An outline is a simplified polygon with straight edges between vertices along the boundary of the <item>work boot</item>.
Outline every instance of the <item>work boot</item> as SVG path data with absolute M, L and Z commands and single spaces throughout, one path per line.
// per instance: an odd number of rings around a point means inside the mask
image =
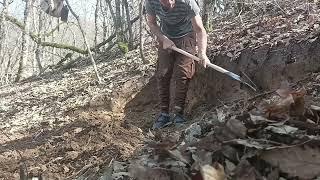
M 161 113 L 154 123 L 152 128 L 153 130 L 158 129 L 164 128 L 165 127 L 171 124 L 170 117 L 170 115 L 166 113 Z
M 182 114 L 175 114 L 173 118 L 173 122 L 175 125 L 175 126 L 179 128 L 180 127 L 181 127 L 186 124 L 187 121 L 185 119 Z

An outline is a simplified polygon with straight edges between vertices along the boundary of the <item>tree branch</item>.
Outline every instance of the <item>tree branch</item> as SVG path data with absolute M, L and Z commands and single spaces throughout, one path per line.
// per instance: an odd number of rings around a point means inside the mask
M 110 36 L 104 41 L 98 44 L 97 45 L 95 48 L 91 48 L 92 50 L 97 49 L 98 49 L 111 41 L 116 37 L 117 33 L 114 33 Z M 135 17 L 132 21 L 131 19 L 130 23 L 131 25 L 137 21 L 138 19 L 139 21 L 140 16 Z M 127 28 L 123 31 L 126 32 L 130 29 L 128 28 Z
M 46 47 L 52 47 L 62 49 L 70 50 L 84 55 L 88 54 L 88 50 L 86 50 L 73 46 L 65 44 L 50 42 L 41 42 L 40 45 Z M 18 27 L 22 30 L 24 29 L 24 24 L 17 19 L 11 16 L 7 15 L 6 14 L 5 19 L 12 23 Z M 113 40 L 116 36 L 116 33 L 114 33 L 110 36 L 104 41 L 100 43 L 95 47 L 90 48 L 91 51 L 95 51 Z M 39 36 L 31 32 L 28 34 L 35 43 L 39 43 Z M 132 24 L 136 22 L 140 17 L 138 16 L 129 22 Z M 47 35 L 51 33 L 52 33 L 53 29 L 52 31 L 43 35 Z M 126 28 L 124 31 L 125 32 L 126 32 L 130 29 Z

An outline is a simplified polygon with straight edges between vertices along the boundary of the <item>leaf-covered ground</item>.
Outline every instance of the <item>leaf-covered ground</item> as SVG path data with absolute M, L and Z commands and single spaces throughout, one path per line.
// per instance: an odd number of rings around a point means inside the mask
M 104 82 L 101 86 L 97 84 L 95 76 L 91 67 L 77 68 L 58 73 L 48 74 L 43 78 L 1 88 L 0 93 L 1 100 L 0 105 L 0 178 L 7 179 L 18 179 L 20 169 L 27 171 L 32 177 L 39 173 L 50 179 L 63 179 L 67 177 L 75 178 L 83 167 L 90 168 L 101 168 L 113 159 L 120 159 L 124 160 L 131 156 L 134 151 L 139 145 L 143 136 L 141 128 L 124 124 L 124 105 L 133 98 L 145 84 L 147 84 L 154 71 L 153 63 L 143 66 L 137 50 L 129 53 L 127 58 L 120 58 L 100 63 L 98 67 Z M 146 57 L 153 61 L 154 56 L 150 55 Z
M 284 81 L 279 89 L 273 92 L 263 93 L 248 99 L 244 99 L 230 103 L 226 103 L 211 110 L 203 110 L 196 122 L 181 129 L 170 127 L 164 130 L 147 134 L 147 138 L 142 155 L 135 158 L 124 169 L 130 173 L 126 175 L 140 179 L 174 179 L 185 180 L 190 179 L 194 180 L 253 179 L 266 179 L 270 180 L 287 179 L 320 179 L 320 147 L 320 95 L 319 91 L 320 73 L 310 75 L 302 81 L 296 84 L 290 84 Z M 118 167 L 114 166 L 115 171 L 119 171 Z
M 303 75 L 307 77 L 296 83 L 289 84 L 283 81 L 282 86 L 267 93 L 254 94 L 250 97 L 230 102 L 220 101 L 221 106 L 207 107 L 201 106 L 197 109 L 188 125 L 179 129 L 170 127 L 160 132 L 149 132 L 147 129 L 157 113 L 154 102 L 156 91 L 153 75 L 155 70 L 155 48 L 148 47 L 145 52 L 152 64 L 143 66 L 138 51 L 130 52 L 126 58 L 106 59 L 102 56 L 98 58 L 101 62 L 98 67 L 104 82 L 101 86 L 97 83 L 91 67 L 78 65 L 70 70 L 60 71 L 18 84 L 0 88 L 0 179 L 18 179 L 20 175 L 28 173 L 29 177 L 41 176 L 48 179 L 86 179 L 112 178 L 126 179 L 134 177 L 142 179 L 211 179 L 314 179 L 319 178 L 319 138 L 320 76 L 316 73 Z M 241 13 L 234 17 L 215 18 L 214 28 L 209 37 L 209 54 L 211 58 L 224 54 L 234 61 L 247 49 L 254 50 L 259 47 L 266 46 L 275 50 L 279 44 L 285 45 L 305 40 L 310 43 L 317 42 L 320 22 L 318 5 L 314 3 L 294 1 L 255 1 L 250 6 L 251 10 Z M 291 56 L 287 55 L 285 61 L 296 62 Z M 304 67 L 300 67 L 302 72 Z

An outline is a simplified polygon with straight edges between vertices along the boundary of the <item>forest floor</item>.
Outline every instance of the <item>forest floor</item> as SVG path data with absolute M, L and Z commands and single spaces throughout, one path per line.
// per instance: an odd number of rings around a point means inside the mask
M 27 170 L 30 176 L 35 176 L 39 173 L 48 179 L 64 179 L 69 176 L 71 180 L 78 175 L 83 167 L 97 167 L 105 165 L 113 159 L 122 160 L 128 159 L 141 143 L 144 135 L 141 128 L 124 124 L 124 108 L 126 103 L 130 101 L 149 80 L 154 71 L 154 63 L 143 65 L 139 58 L 139 51 L 134 51 L 129 53 L 127 58 L 121 58 L 99 64 L 100 73 L 104 80 L 103 84 L 98 85 L 91 67 L 68 70 L 62 73 L 49 74 L 35 80 L 29 80 L 22 83 L 1 88 L 0 93 L 0 130 L 0 179 L 19 179 L 20 169 Z M 153 60 L 154 55 L 146 58 Z
M 104 83 L 98 84 L 92 68 L 86 65 L 81 65 L 82 61 L 70 69 L 46 74 L 20 83 L 0 88 L 0 179 L 18 179 L 23 174 L 31 178 L 40 176 L 44 179 L 128 179 L 132 178 L 161 180 L 178 179 L 206 180 L 235 179 L 247 180 L 252 179 L 320 179 L 320 75 L 319 71 L 307 72 L 304 66 L 298 67 L 304 78 L 294 82 L 285 81 L 279 82 L 280 86 L 274 89 L 265 89 L 244 98 L 239 95 L 239 99 L 231 101 L 221 100 L 213 106 L 199 105 L 187 125 L 181 128 L 168 127 L 162 131 L 152 132 L 148 130 L 157 114 L 156 84 L 154 77 L 156 56 L 155 47 L 149 46 L 145 53 L 151 64 L 144 65 L 137 50 L 129 52 L 125 57 L 109 59 L 102 55 L 96 58 L 99 62 L 98 69 Z M 214 29 L 209 37 L 209 55 L 211 59 L 222 54 L 233 62 L 247 49 L 253 49 L 267 45 L 271 47 L 302 40 L 312 43 L 317 42 L 320 26 L 319 9 L 306 8 L 292 2 L 290 7 L 282 7 L 277 13 L 271 12 L 272 16 L 258 17 L 246 16 L 229 22 L 222 18 L 214 20 L 221 25 Z
M 150 96 L 156 92 L 150 86 L 145 95 L 139 95 L 140 90 L 153 83 L 154 65 L 144 65 L 135 58 L 121 59 L 100 64 L 99 69 L 112 65 L 112 69 L 105 69 L 102 75 L 106 83 L 98 86 L 91 68 L 75 69 L 60 74 L 1 88 L 0 159 L 0 179 L 19 179 L 21 171 L 28 172 L 29 177 L 41 177 L 47 179 L 101 179 L 109 177 L 113 179 L 125 179 L 135 176 L 144 179 L 157 178 L 158 174 L 166 174 L 167 178 L 173 177 L 183 179 L 185 173 L 191 173 L 190 168 L 200 172 L 202 162 L 211 164 L 213 160 L 225 166 L 224 175 L 241 179 L 259 179 L 270 176 L 275 179 L 284 173 L 284 177 L 300 177 L 304 179 L 320 176 L 319 165 L 320 157 L 319 140 L 320 124 L 320 73 L 306 74 L 306 78 L 294 84 L 285 83 L 276 91 L 258 94 L 249 98 L 231 102 L 225 102 L 221 105 L 212 107 L 200 107 L 187 126 L 181 129 L 170 127 L 160 132 L 150 132 L 149 128 L 157 114 L 157 104 Z M 269 165 L 261 165 L 260 151 L 268 149 L 273 156 L 264 155 Z M 184 173 L 174 170 L 168 170 L 163 167 L 178 168 Z M 136 57 L 138 52 L 131 52 L 130 57 Z M 208 156 L 214 156 L 210 162 L 206 160 Z M 193 179 L 200 179 L 196 172 Z M 289 169 L 296 166 L 300 171 Z M 271 157 L 281 159 L 282 163 Z

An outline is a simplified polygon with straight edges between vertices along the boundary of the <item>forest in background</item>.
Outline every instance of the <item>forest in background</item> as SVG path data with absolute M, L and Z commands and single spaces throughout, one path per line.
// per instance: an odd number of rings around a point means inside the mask
M 144 0 L 135 1 L 131 0 L 91 0 L 86 4 L 91 4 L 87 11 L 82 12 L 72 11 L 75 13 L 69 13 L 69 17 L 67 22 L 62 21 L 45 13 L 40 7 L 41 0 L 33 0 L 29 1 L 17 0 L 1 0 L 0 6 L 0 86 L 6 85 L 23 80 L 31 76 L 37 76 L 54 67 L 81 56 L 86 56 L 90 55 L 88 48 L 94 53 L 107 53 L 113 51 L 121 50 L 124 54 L 133 49 L 140 48 L 143 53 L 143 44 L 150 42 L 150 33 L 145 25 L 145 15 L 143 10 Z M 264 1 L 252 0 L 248 1 L 228 0 L 197 0 L 202 10 L 202 15 L 204 24 L 208 31 L 212 30 L 213 25 L 212 21 L 215 17 L 223 15 L 233 15 L 240 14 L 249 9 L 262 3 L 267 6 L 269 3 L 273 4 L 277 1 Z M 84 4 L 70 1 L 69 9 L 84 10 L 80 7 Z M 66 6 L 68 1 L 62 1 Z M 82 26 L 84 33 L 83 35 L 80 26 Z M 87 43 L 85 43 L 84 37 L 86 37 Z M 94 59 L 92 55 L 92 63 L 94 63 Z M 147 64 L 149 60 L 144 60 Z

